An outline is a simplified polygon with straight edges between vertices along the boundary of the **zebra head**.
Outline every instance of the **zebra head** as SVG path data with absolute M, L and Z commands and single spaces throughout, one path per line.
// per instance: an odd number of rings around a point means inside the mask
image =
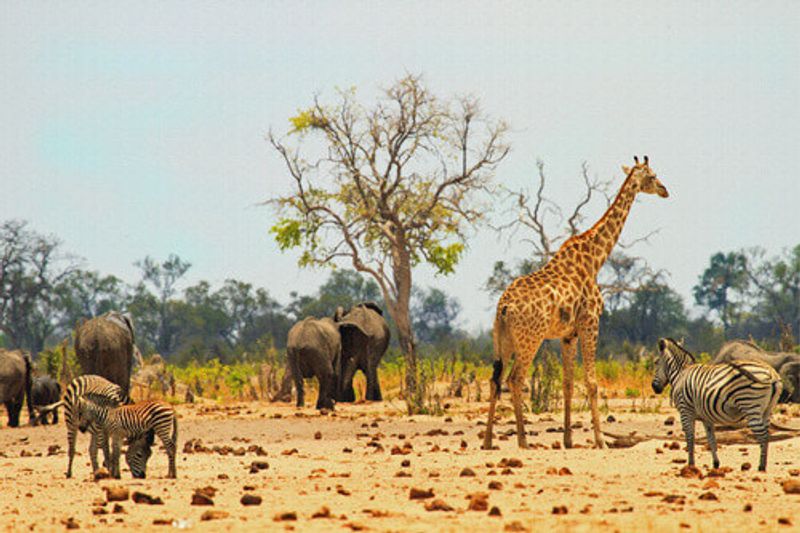
M 661 338 L 658 342 L 659 352 L 656 357 L 655 364 L 655 375 L 652 383 L 652 387 L 655 393 L 659 394 L 663 391 L 667 384 L 673 383 L 680 372 L 685 367 L 695 363 L 696 361 L 693 355 L 682 347 L 674 340 L 670 338 Z
M 152 453 L 152 446 L 154 443 L 154 431 L 150 430 L 146 434 L 133 438 L 128 439 L 128 447 L 125 455 L 126 461 L 133 477 L 138 479 L 142 479 L 146 478 L 146 471 L 147 463 Z

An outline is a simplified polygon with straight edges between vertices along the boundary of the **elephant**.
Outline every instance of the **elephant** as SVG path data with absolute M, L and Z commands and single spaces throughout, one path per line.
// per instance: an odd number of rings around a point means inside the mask
M 59 402 L 61 398 L 61 387 L 59 383 L 49 376 L 38 376 L 34 378 L 32 386 L 32 402 L 35 408 L 52 404 Z M 39 421 L 46 425 L 51 417 L 53 425 L 58 423 L 58 409 L 57 407 L 51 411 L 47 411 L 40 413 Z M 52 417 L 47 416 L 52 413 Z
M 316 409 L 333 409 L 339 383 L 342 352 L 342 338 L 351 330 L 359 330 L 362 335 L 366 335 L 359 325 L 346 320 L 336 321 L 329 317 L 319 318 L 307 317 L 294 325 L 287 334 L 287 357 L 289 368 L 297 390 L 297 407 L 304 407 L 304 378 L 317 377 L 319 384 L 319 397 L 316 405 Z
M 8 414 L 8 426 L 13 427 L 18 427 L 23 401 L 27 402 L 29 421 L 33 426 L 37 423 L 32 400 L 32 362 L 29 354 L 20 350 L 8 351 L 0 348 L 0 402 L 4 403 Z
M 785 352 L 768 352 L 751 342 L 743 340 L 735 340 L 724 343 L 713 360 L 714 363 L 729 363 L 735 360 L 755 360 L 763 362 L 773 367 L 787 385 L 783 390 L 779 399 L 779 403 L 800 403 L 800 354 Z
M 357 370 L 361 370 L 365 374 L 367 382 L 366 399 L 370 401 L 382 401 L 382 396 L 377 373 L 377 369 L 390 341 L 390 332 L 381 308 L 375 302 L 363 302 L 352 307 L 346 313 L 340 306 L 336 311 L 333 319 L 337 322 L 343 321 L 357 324 L 359 328 L 350 330 L 342 335 L 342 372 L 337 400 L 341 402 L 355 402 L 355 395 L 352 384 L 353 378 Z
M 105 378 L 121 387 L 124 397 L 128 399 L 130 392 L 130 379 L 134 357 L 135 345 L 134 327 L 130 315 L 112 311 L 101 316 L 85 321 L 77 327 L 75 334 L 74 348 L 83 374 L 95 374 Z

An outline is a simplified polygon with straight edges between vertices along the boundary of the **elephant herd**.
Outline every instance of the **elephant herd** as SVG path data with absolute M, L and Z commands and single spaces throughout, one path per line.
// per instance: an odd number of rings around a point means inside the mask
M 289 368 L 297 390 L 297 406 L 304 406 L 304 378 L 316 377 L 320 383 L 316 409 L 332 409 L 335 402 L 353 402 L 355 398 L 352 382 L 356 371 L 361 370 L 367 378 L 366 399 L 373 401 L 383 400 L 376 370 L 389 344 L 390 332 L 380 307 L 372 302 L 365 302 L 354 306 L 346 312 L 340 306 L 332 317 L 317 318 L 309 317 L 298 322 L 290 329 L 287 339 L 287 357 Z

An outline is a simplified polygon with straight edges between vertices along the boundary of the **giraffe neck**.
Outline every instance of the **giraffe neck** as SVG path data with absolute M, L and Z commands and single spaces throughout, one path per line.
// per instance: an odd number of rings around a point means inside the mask
M 592 260 L 591 270 L 596 274 L 609 256 L 618 239 L 636 196 L 636 192 L 632 179 L 628 178 L 623 184 L 613 202 L 598 222 L 582 235 L 586 240 L 589 246 L 589 254 Z

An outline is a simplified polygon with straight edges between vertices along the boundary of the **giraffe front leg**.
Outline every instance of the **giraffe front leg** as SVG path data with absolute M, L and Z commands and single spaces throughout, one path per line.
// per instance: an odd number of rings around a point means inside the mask
M 598 317 L 586 321 L 581 327 L 579 331 L 581 350 L 583 360 L 585 384 L 590 405 L 595 448 L 604 448 L 605 444 L 602 437 L 598 404 L 598 388 L 596 374 L 595 361 L 599 320 L 599 314 Z M 602 310 L 602 302 L 600 307 Z
M 574 387 L 574 361 L 577 350 L 577 337 L 573 335 L 562 339 L 563 384 L 564 408 L 564 430 L 563 441 L 565 448 L 573 448 L 572 435 L 571 408 Z

